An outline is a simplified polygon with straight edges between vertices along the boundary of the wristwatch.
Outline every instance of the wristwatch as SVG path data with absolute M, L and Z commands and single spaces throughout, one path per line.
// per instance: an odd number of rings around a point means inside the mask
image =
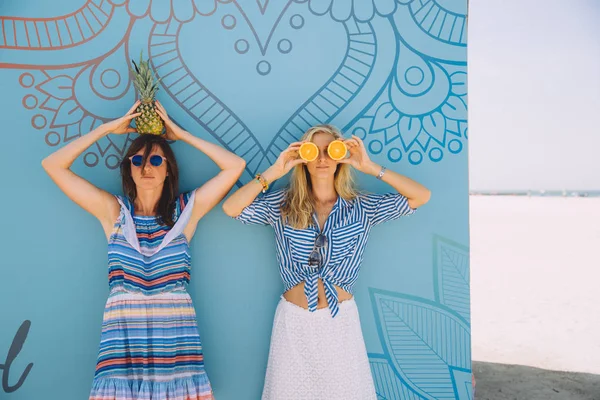
M 376 178 L 380 180 L 382 179 L 383 175 L 384 175 L 387 168 L 384 166 L 382 166 L 380 171 Z

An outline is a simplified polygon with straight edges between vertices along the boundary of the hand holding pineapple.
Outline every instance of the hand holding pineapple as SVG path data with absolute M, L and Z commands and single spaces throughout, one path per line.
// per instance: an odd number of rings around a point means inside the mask
M 185 134 L 185 131 L 175 124 L 169 117 L 163 105 L 157 100 L 155 102 L 155 110 L 164 123 L 165 129 L 165 138 L 168 140 L 177 140 L 181 139 L 183 134 Z
M 103 126 L 106 130 L 108 132 L 115 134 L 124 134 L 137 132 L 136 128 L 130 127 L 131 120 L 141 115 L 141 113 L 134 111 L 137 109 L 141 102 L 137 101 L 124 116 L 115 120 L 107 122 Z

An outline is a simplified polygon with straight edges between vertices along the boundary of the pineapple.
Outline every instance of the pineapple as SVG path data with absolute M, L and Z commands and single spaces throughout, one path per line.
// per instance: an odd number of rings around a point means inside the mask
M 149 134 L 160 135 L 163 130 L 163 121 L 154 109 L 154 102 L 160 79 L 155 82 L 154 77 L 149 64 L 149 60 L 144 61 L 140 53 L 139 66 L 132 60 L 135 70 L 131 70 L 134 75 L 134 86 L 138 92 L 140 97 L 141 103 L 135 111 L 142 114 L 135 118 L 136 130 L 141 134 Z

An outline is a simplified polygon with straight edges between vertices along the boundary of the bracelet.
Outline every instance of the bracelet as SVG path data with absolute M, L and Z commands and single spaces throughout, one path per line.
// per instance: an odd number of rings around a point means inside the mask
M 255 180 L 262 185 L 262 192 L 264 193 L 269 189 L 269 185 L 268 183 L 263 177 L 263 176 L 259 173 L 255 175 Z
M 386 171 L 387 168 L 384 166 L 383 165 L 377 177 L 376 178 L 380 180 L 381 180 Z

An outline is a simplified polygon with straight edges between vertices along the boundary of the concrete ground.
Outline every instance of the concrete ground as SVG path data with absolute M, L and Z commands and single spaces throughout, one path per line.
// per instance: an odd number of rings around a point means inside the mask
M 474 360 L 505 364 L 525 365 L 551 370 L 600 374 L 600 313 L 598 309 L 598 284 L 600 280 L 600 260 L 598 256 L 598 247 L 600 243 L 600 197 L 591 198 L 482 196 L 470 196 L 470 222 L 472 345 Z
M 475 400 L 600 400 L 600 375 L 580 373 L 550 371 L 536 368 L 523 366 L 498 364 L 473 361 L 473 368 L 476 378 L 476 385 Z

